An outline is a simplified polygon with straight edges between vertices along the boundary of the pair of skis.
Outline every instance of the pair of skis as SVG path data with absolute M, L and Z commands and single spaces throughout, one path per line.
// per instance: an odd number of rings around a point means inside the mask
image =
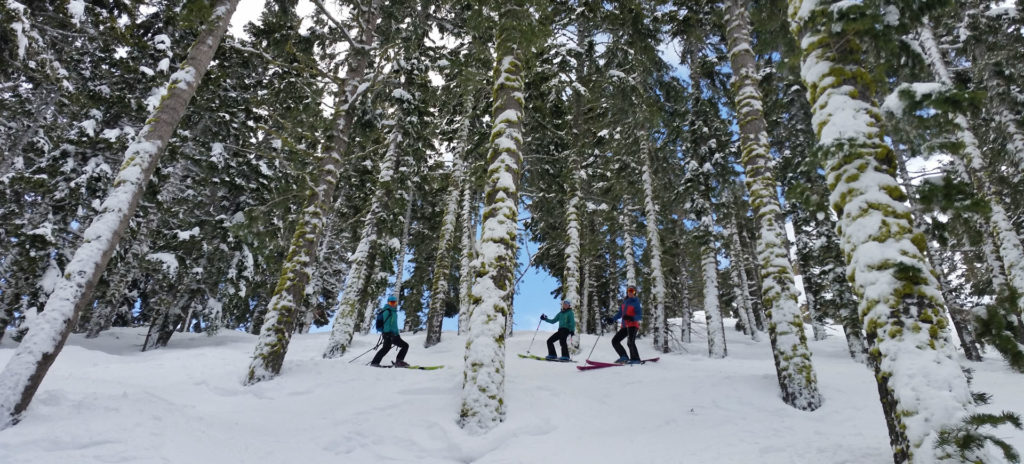
M 536 360 L 554 362 L 565 362 L 570 363 L 575 361 L 572 360 L 563 360 L 556 358 L 552 359 L 548 359 L 548 358 L 530 354 L 517 354 L 521 358 L 528 359 L 532 359 Z
M 575 366 L 582 371 L 613 367 L 629 366 L 634 364 L 629 364 L 609 363 L 587 360 L 587 365 Z M 561 362 L 568 363 L 575 362 L 572 360 L 550 359 L 535 355 L 529 355 L 519 354 L 518 357 L 526 359 L 532 359 L 551 362 Z M 428 370 L 435 370 L 443 368 L 443 365 L 430 366 L 410 365 L 403 368 L 407 369 Z M 644 364 L 648 362 L 657 362 L 660 358 L 656 357 L 642 360 L 639 364 Z M 392 365 L 382 365 L 374 367 L 385 368 L 395 368 L 398 366 Z
M 410 365 L 401 368 L 409 369 L 426 370 L 435 370 L 440 369 L 444 367 L 443 365 L 430 366 Z M 380 365 L 378 366 L 373 366 L 371 367 L 386 368 L 398 368 L 398 366 L 392 365 Z
M 615 367 L 633 365 L 631 364 L 627 364 L 609 363 L 587 360 L 585 365 L 580 365 L 576 366 L 579 370 L 583 371 L 611 367 Z M 553 362 L 563 362 L 568 363 L 575 362 L 572 360 L 550 359 L 535 355 L 525 354 L 518 354 L 519 358 Z M 660 358 L 656 357 L 654 358 L 644 359 L 639 363 L 642 364 L 649 362 L 657 362 Z
M 636 365 L 637 364 L 629 364 L 609 363 L 587 360 L 587 365 L 576 366 L 578 370 L 584 371 L 605 368 L 612 367 L 616 367 Z M 642 360 L 639 364 L 644 364 L 648 362 L 656 362 L 661 358 L 656 357 Z

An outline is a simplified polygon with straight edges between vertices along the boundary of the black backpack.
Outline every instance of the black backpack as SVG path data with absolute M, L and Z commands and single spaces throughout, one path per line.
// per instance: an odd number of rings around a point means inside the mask
M 382 332 L 384 328 L 385 320 L 384 311 L 378 311 L 375 321 L 375 328 L 378 332 Z

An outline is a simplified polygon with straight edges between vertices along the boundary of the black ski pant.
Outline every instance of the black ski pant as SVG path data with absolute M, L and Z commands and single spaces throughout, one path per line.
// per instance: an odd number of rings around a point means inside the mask
M 382 333 L 383 343 L 382 348 L 378 350 L 371 362 L 372 365 L 378 365 L 386 354 L 389 352 L 393 345 L 398 347 L 399 351 L 397 356 L 396 361 L 403 361 L 407 353 L 409 346 L 407 342 L 403 341 L 398 333 Z
M 638 332 L 638 327 L 622 327 L 615 335 L 612 340 L 613 347 L 618 354 L 620 358 L 626 357 L 627 353 L 620 342 L 628 336 L 629 358 L 632 360 L 641 360 L 635 343 L 635 339 Z
M 569 352 L 567 344 L 567 338 L 572 334 L 567 328 L 559 328 L 557 332 L 547 339 L 548 356 L 556 356 L 554 344 L 557 340 L 560 343 L 561 353 L 563 357 L 569 357 Z

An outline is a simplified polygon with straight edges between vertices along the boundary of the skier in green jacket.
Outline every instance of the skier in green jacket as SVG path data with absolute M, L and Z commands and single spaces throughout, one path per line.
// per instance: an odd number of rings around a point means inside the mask
M 549 318 L 544 314 L 541 315 L 541 320 L 551 323 L 558 323 L 559 327 L 557 332 L 547 339 L 548 354 L 545 359 L 551 360 L 570 361 L 569 352 L 567 344 L 567 338 L 575 333 L 576 326 L 574 313 L 571 308 L 571 302 L 567 300 L 562 302 L 561 311 L 553 318 Z M 554 345 L 556 340 L 560 343 L 562 357 L 558 358 L 556 357 Z
M 371 366 L 380 367 L 380 363 L 385 355 L 391 350 L 392 346 L 397 346 L 399 350 L 397 357 L 393 364 L 394 367 L 406 367 L 410 366 L 404 360 L 409 348 L 409 344 L 402 340 L 399 334 L 397 318 L 397 306 L 398 300 L 396 296 L 390 295 L 387 299 L 387 304 L 378 314 L 376 324 L 382 333 L 383 341 L 383 346 L 375 355 L 370 364 Z

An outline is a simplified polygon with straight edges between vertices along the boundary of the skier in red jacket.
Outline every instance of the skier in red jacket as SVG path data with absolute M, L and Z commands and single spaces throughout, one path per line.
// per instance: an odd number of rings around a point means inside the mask
M 605 317 L 605 323 L 612 324 L 621 318 L 623 321 L 622 326 L 612 339 L 612 344 L 619 357 L 616 363 L 638 364 L 642 362 L 635 343 L 635 339 L 637 335 L 642 317 L 642 310 L 640 301 L 636 295 L 637 291 L 635 286 L 630 285 L 627 289 L 625 298 L 620 306 L 619 312 L 613 317 Z M 629 357 L 621 342 L 628 337 Z

